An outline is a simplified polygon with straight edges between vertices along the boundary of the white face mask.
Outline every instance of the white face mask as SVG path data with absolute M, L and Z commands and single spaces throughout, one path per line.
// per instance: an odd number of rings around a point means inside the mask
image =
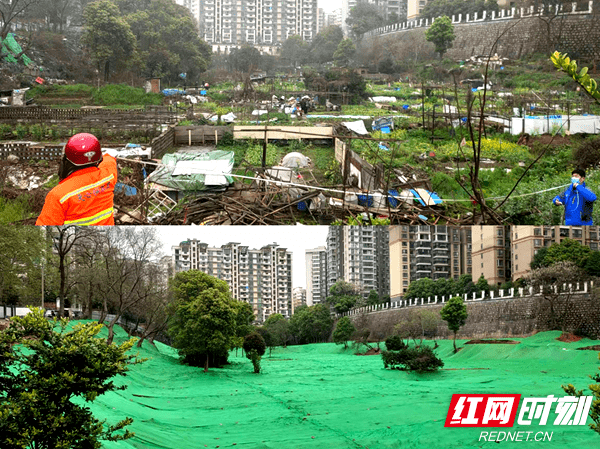
M 580 178 L 572 177 L 571 180 L 571 184 L 579 183 L 580 182 Z

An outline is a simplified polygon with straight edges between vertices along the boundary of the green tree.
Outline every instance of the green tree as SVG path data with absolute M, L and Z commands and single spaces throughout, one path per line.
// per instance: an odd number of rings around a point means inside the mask
M 490 287 L 488 283 L 483 274 L 482 274 L 475 285 L 476 288 L 478 292 L 482 292 L 484 291 L 486 292 L 490 290 Z
M 435 281 L 429 278 L 423 278 L 414 281 L 410 283 L 406 293 L 404 295 L 406 299 L 415 299 L 433 297 L 435 294 Z
M 378 67 L 378 71 L 381 73 L 389 74 L 393 74 L 395 71 L 395 66 L 394 62 L 390 56 L 387 56 L 379 62 Z
M 303 40 L 299 35 L 293 35 L 284 41 L 281 48 L 281 58 L 288 61 L 295 68 L 308 61 L 310 45 Z
M 260 373 L 260 364 L 261 358 L 264 354 L 266 350 L 266 344 L 264 339 L 258 332 L 254 332 L 245 336 L 243 346 L 247 358 L 251 360 L 254 368 L 254 373 Z
M 258 49 L 249 45 L 245 45 L 238 49 L 233 49 L 227 58 L 229 69 L 232 71 L 247 73 L 258 68 L 262 57 Z
M 361 297 L 358 287 L 345 281 L 339 281 L 330 287 L 330 295 L 326 298 L 326 302 L 334 308 L 337 313 L 345 313 L 355 306 L 357 302 Z
M 600 277 L 600 251 L 592 251 L 587 259 L 586 263 L 584 268 L 588 275 L 598 277 Z
M 281 346 L 286 347 L 291 337 L 290 326 L 290 322 L 281 315 L 282 314 L 271 314 L 264 323 L 264 327 L 269 331 L 272 336 L 274 346 Z
M 379 296 L 376 290 L 371 290 L 367 298 L 366 303 L 368 305 L 375 305 L 379 304 Z
M 468 315 L 466 306 L 461 297 L 452 297 L 448 301 L 440 311 L 440 315 L 443 320 L 447 322 L 448 327 L 453 333 L 454 339 L 453 337 L 454 352 L 457 352 L 456 343 L 456 336 L 458 331 L 465 323 Z
M 44 252 L 49 255 L 51 251 L 47 246 L 43 230 L 39 228 L 28 226 L 0 225 L 0 302 L 7 304 L 12 304 L 17 302 L 26 283 L 35 284 L 37 291 L 41 289 L 38 282 L 34 282 L 32 275 L 40 270 Z
M 435 51 L 439 53 L 441 59 L 447 50 L 452 47 L 455 38 L 453 25 L 450 18 L 446 16 L 443 16 L 436 19 L 429 29 L 425 32 L 426 40 L 433 43 L 435 47 Z
M 97 63 L 99 72 L 103 72 L 105 82 L 109 79 L 111 61 L 115 64 L 120 61 L 129 61 L 134 52 L 136 45 L 136 39 L 128 23 L 120 16 L 120 12 L 117 6 L 109 0 L 102 0 L 95 2 L 89 3 L 84 11 L 84 18 L 85 24 L 82 42 L 89 50 L 93 60 Z
M 318 63 L 325 63 L 333 60 L 333 56 L 344 36 L 342 29 L 338 26 L 329 26 L 322 29 L 315 37 L 312 42 L 310 49 L 311 60 Z
M 337 66 L 344 67 L 348 66 L 350 61 L 356 53 L 356 47 L 351 39 L 344 39 L 339 43 L 337 48 L 333 56 Z
M 566 238 L 559 243 L 553 243 L 548 249 L 544 258 L 544 262 L 543 266 L 550 266 L 556 263 L 566 261 L 572 262 L 580 268 L 585 266 L 588 258 L 592 252 L 590 248 L 572 239 Z
M 129 417 L 112 426 L 95 418 L 85 404 L 110 391 L 123 390 L 126 386 L 117 387 L 113 377 L 127 373 L 129 365 L 141 362 L 127 353 L 134 343 L 134 338 L 119 345 L 107 343 L 105 339 L 96 338 L 103 325 L 92 323 L 78 325 L 68 331 L 68 320 L 57 321 L 44 319 L 43 310 L 34 308 L 29 315 L 12 318 L 8 329 L 0 333 L 0 421 L 0 431 L 3 449 L 21 449 L 26 447 L 44 449 L 101 448 L 100 440 L 116 441 L 133 437 L 133 433 L 123 429 L 133 421 Z
M 150 77 L 166 77 L 168 81 L 177 82 L 179 73 L 186 73 L 187 80 L 197 81 L 200 74 L 206 71 L 211 59 L 211 49 L 199 36 L 193 17 L 188 9 L 170 0 L 155 0 L 149 1 L 137 0 L 133 2 L 128 0 L 116 0 L 121 12 L 136 38 L 138 47 L 140 65 L 138 69 L 143 76 Z
M 548 249 L 548 247 L 542 247 L 535 253 L 530 265 L 531 270 L 541 268 L 547 266 L 545 261 Z
M 234 341 L 236 329 L 236 314 L 237 308 L 230 294 L 228 284 L 223 281 L 196 270 L 190 270 L 176 274 L 171 283 L 171 287 L 174 297 L 174 306 L 171 312 L 171 317 L 168 331 L 173 340 L 173 345 L 179 352 L 184 362 L 193 366 L 204 366 L 204 372 L 208 371 L 209 366 L 219 366 L 226 362 L 229 349 L 234 348 Z
M 350 340 L 356 329 L 349 317 L 345 316 L 338 320 L 335 329 L 333 333 L 333 341 L 337 344 L 344 344 L 344 349 L 348 349 L 348 340 Z
M 369 31 L 384 25 L 384 20 L 380 8 L 375 4 L 364 2 L 358 2 L 350 11 L 348 18 L 346 19 L 346 23 L 348 24 L 353 35 L 358 37 Z
M 289 323 L 290 329 L 290 334 L 296 343 L 301 344 L 324 342 L 328 341 L 333 327 L 333 319 L 330 312 L 329 307 L 324 304 L 317 304 L 312 306 L 302 306 L 297 308 L 294 314 L 290 319 Z

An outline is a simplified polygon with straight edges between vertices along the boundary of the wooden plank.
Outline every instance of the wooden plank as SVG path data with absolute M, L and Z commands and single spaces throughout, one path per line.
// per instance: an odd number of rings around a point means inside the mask
M 284 126 L 269 126 L 266 133 L 267 139 L 271 140 L 275 139 L 284 140 L 315 139 L 333 139 L 333 127 L 306 127 Z M 234 139 L 254 139 L 261 140 L 265 138 L 265 127 L 258 125 L 250 125 L 246 126 L 234 126 L 234 131 L 233 135 Z

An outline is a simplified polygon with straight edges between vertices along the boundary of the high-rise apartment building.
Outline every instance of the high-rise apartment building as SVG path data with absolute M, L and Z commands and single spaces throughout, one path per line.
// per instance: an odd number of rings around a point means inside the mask
M 277 46 L 293 35 L 297 35 L 309 43 L 317 33 L 317 0 L 191 0 L 190 9 L 199 22 L 200 36 L 212 47 L 213 51 L 227 53 L 233 48 L 237 48 L 245 44 L 252 45 L 266 53 L 275 53 Z
M 306 298 L 306 289 L 300 287 L 297 287 L 293 288 L 293 295 L 292 293 L 293 301 L 293 306 L 294 310 L 303 305 L 307 305 Z
M 342 10 L 343 9 L 339 8 L 330 13 L 326 14 L 325 22 L 325 26 L 342 26 L 343 18 L 342 14 Z
M 331 226 L 327 238 L 327 290 L 338 281 L 342 280 L 358 286 L 365 297 L 373 290 L 377 291 L 381 298 L 388 295 L 390 290 L 389 277 L 389 234 L 388 227 L 382 226 L 365 227 L 361 226 Z
M 238 300 L 247 302 L 253 307 L 257 322 L 264 322 L 271 314 L 279 313 L 288 318 L 293 314 L 292 291 L 292 255 L 290 251 L 280 247 L 276 243 L 257 249 L 251 249 L 238 243 L 229 243 L 218 248 L 212 247 L 195 239 L 182 242 L 177 246 L 172 247 L 172 265 L 176 272 L 194 269 L 204 272 L 227 282 L 233 297 Z
M 558 244 L 565 239 L 569 238 L 578 242 L 594 251 L 599 250 L 600 238 L 600 226 L 583 226 L 579 227 L 571 226 L 511 226 L 511 241 L 512 279 L 515 280 L 525 277 L 530 269 L 531 262 L 540 249 L 549 247 L 554 243 Z
M 417 19 L 426 5 L 427 4 L 427 0 L 407 0 L 406 8 L 407 14 L 407 20 Z
M 499 285 L 511 279 L 512 270 L 510 252 L 511 254 L 511 228 L 508 226 L 485 226 L 481 225 L 472 227 L 472 233 L 473 247 L 472 251 L 473 271 L 473 280 L 475 282 L 483 275 L 490 285 Z
M 323 246 L 315 249 L 310 249 L 305 251 L 306 272 L 306 304 L 309 306 L 324 302 L 328 294 L 327 283 L 327 249 Z
M 396 300 L 403 296 L 411 282 L 423 278 L 437 279 L 446 278 L 458 279 L 461 274 L 471 274 L 472 268 L 472 258 L 471 227 L 435 226 L 411 226 L 403 225 L 390 227 L 390 267 L 391 299 Z

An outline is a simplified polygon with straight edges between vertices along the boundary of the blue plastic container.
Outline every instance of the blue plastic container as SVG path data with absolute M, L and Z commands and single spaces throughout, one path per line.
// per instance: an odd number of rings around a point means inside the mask
M 400 193 L 396 190 L 391 189 L 393 190 L 388 190 L 388 194 L 391 196 L 388 196 L 388 200 L 391 207 L 394 208 L 398 207 L 399 201 L 396 197 L 398 197 Z
M 385 134 L 389 134 L 391 131 L 390 132 L 390 127 L 386 126 L 381 128 L 381 132 Z
M 359 195 L 361 194 L 357 195 L 359 205 L 362 206 L 372 207 L 374 202 L 374 200 L 373 196 L 369 195 Z
M 307 203 L 304 201 L 302 201 L 297 204 L 297 209 L 301 211 L 306 211 L 308 208 Z

